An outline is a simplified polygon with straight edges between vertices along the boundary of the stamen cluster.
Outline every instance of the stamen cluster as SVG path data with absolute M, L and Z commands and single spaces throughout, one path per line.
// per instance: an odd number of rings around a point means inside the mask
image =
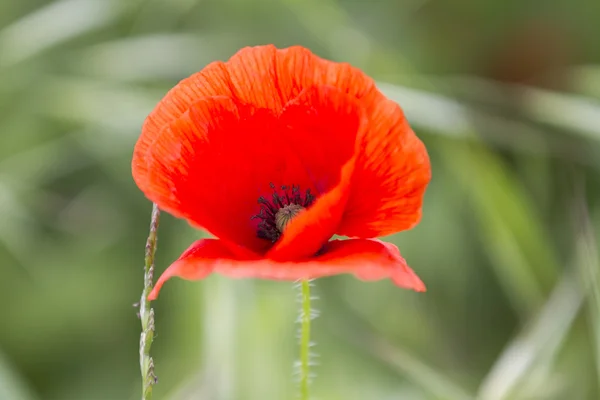
M 271 182 L 270 186 L 273 191 L 270 201 L 263 196 L 259 197 L 258 202 L 261 206 L 260 212 L 251 219 L 260 219 L 257 229 L 257 236 L 262 239 L 268 240 L 274 243 L 279 239 L 285 227 L 295 215 L 314 203 L 315 197 L 308 188 L 302 196 L 300 187 L 296 185 L 288 186 L 283 184 L 278 191 L 275 185 Z

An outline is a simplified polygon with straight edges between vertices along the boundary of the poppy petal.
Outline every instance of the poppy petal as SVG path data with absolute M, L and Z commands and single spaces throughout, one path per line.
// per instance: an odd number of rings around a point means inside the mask
M 292 220 L 275 246 L 267 253 L 267 257 L 277 260 L 293 260 L 313 256 L 333 236 L 340 223 L 347 202 L 356 156 L 356 146 L 362 130 L 363 114 L 355 99 L 333 87 L 319 86 L 304 91 L 295 99 L 286 105 L 281 117 L 282 124 L 289 127 L 287 138 L 293 151 L 299 158 L 320 196 L 312 206 Z
M 396 246 L 378 240 L 364 239 L 334 240 L 326 244 L 321 255 L 305 261 L 295 262 L 281 262 L 265 259 L 240 259 L 232 255 L 220 241 L 212 239 L 204 239 L 196 242 L 162 274 L 148 299 L 155 300 L 164 282 L 173 277 L 178 277 L 189 280 L 200 280 L 214 272 L 233 278 L 255 278 L 291 281 L 305 279 L 312 279 L 346 273 L 351 273 L 361 280 L 370 281 L 390 278 L 396 286 L 421 292 L 426 290 L 425 285 L 409 267 L 401 256 Z
M 272 190 L 270 184 L 282 185 L 293 183 L 315 191 L 300 162 L 282 136 L 279 122 L 270 111 L 236 104 L 230 98 L 214 97 L 199 101 L 179 118 L 171 122 L 151 144 L 146 146 L 148 152 L 143 161 L 134 161 L 133 176 L 148 198 L 175 216 L 187 219 L 192 225 L 205 229 L 231 246 L 235 243 L 253 253 L 263 253 L 271 244 L 257 237 L 257 221 L 251 219 L 260 210 L 259 197 L 268 195 Z M 140 143 L 153 139 L 142 136 Z
M 382 97 L 367 105 L 369 120 L 368 128 L 365 132 L 357 161 L 352 188 L 342 223 L 337 233 L 341 235 L 356 237 L 378 237 L 388 235 L 411 228 L 418 223 L 420 219 L 424 192 L 431 178 L 431 170 L 428 155 L 424 145 L 411 129 L 400 107 L 395 103 Z
M 371 99 L 377 92 L 374 81 L 356 68 L 344 63 L 332 62 L 318 57 L 307 49 L 300 46 L 278 49 L 272 45 L 242 48 L 226 62 L 218 61 L 209 64 L 200 71 L 181 81 L 167 93 L 145 120 L 142 131 L 152 138 L 157 137 L 165 126 L 182 116 L 196 102 L 205 98 L 217 96 L 229 97 L 242 104 L 250 104 L 259 108 L 267 108 L 278 114 L 288 102 L 296 97 L 306 88 L 326 85 L 336 87 L 341 91 L 357 98 Z M 140 153 L 146 154 L 144 149 L 140 148 Z

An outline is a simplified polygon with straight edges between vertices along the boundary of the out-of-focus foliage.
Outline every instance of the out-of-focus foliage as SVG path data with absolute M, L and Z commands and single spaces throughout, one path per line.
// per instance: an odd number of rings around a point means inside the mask
M 317 281 L 321 317 L 313 324 L 321 363 L 313 391 L 322 400 L 440 399 L 445 400 L 596 399 L 600 397 L 600 295 L 596 231 L 600 223 L 600 1 L 350 0 L 3 0 L 0 5 L 0 400 L 106 400 L 139 398 L 138 340 L 140 327 L 132 305 L 141 294 L 144 245 L 151 207 L 130 179 L 130 156 L 143 119 L 169 87 L 214 59 L 226 59 L 244 45 L 274 43 L 279 46 L 303 44 L 324 57 L 353 63 L 379 80 L 382 89 L 403 106 L 412 125 L 428 146 L 434 170 L 421 225 L 392 238 L 429 287 L 425 295 L 399 290 L 389 282 L 363 283 L 349 276 Z M 201 283 L 170 281 L 155 304 L 157 333 L 153 349 L 159 382 L 155 389 L 156 399 L 293 399 L 297 307 L 292 284 L 212 277 Z M 158 271 L 178 256 L 200 233 L 165 214 L 159 233 Z

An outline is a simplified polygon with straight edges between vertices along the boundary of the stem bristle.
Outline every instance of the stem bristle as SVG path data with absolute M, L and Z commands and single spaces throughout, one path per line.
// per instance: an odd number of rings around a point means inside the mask
M 297 320 L 300 325 L 300 329 L 298 335 L 300 343 L 300 360 L 294 364 L 298 369 L 299 377 L 300 391 L 299 395 L 301 400 L 310 400 L 310 392 L 309 388 L 311 383 L 316 375 L 310 372 L 310 367 L 318 365 L 313 359 L 316 355 L 311 350 L 316 344 L 310 337 L 311 320 L 317 317 L 319 313 L 311 307 L 311 301 L 317 297 L 311 295 L 311 288 L 315 284 L 309 280 L 304 280 L 295 285 L 300 289 L 298 298 L 301 305 L 299 316 Z

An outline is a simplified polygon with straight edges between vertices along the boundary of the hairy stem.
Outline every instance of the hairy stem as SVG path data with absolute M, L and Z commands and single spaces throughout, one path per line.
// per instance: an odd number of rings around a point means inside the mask
M 310 352 L 311 342 L 310 333 L 312 312 L 311 309 L 311 298 L 310 289 L 311 283 L 307 280 L 303 280 L 301 283 L 301 316 L 300 347 L 300 400 L 309 400 L 310 396 L 309 390 L 310 378 Z
M 153 204 L 151 217 L 150 230 L 145 249 L 144 287 L 140 302 L 140 317 L 142 328 L 139 351 L 140 355 L 140 364 L 142 379 L 142 400 L 148 400 L 152 398 L 152 387 L 158 381 L 154 372 L 154 365 L 152 357 L 150 355 L 150 351 L 154 336 L 155 327 L 154 320 L 154 310 L 150 307 L 150 303 L 147 298 L 151 291 L 153 286 L 154 261 L 157 244 L 157 231 L 159 226 L 160 212 L 156 204 Z

